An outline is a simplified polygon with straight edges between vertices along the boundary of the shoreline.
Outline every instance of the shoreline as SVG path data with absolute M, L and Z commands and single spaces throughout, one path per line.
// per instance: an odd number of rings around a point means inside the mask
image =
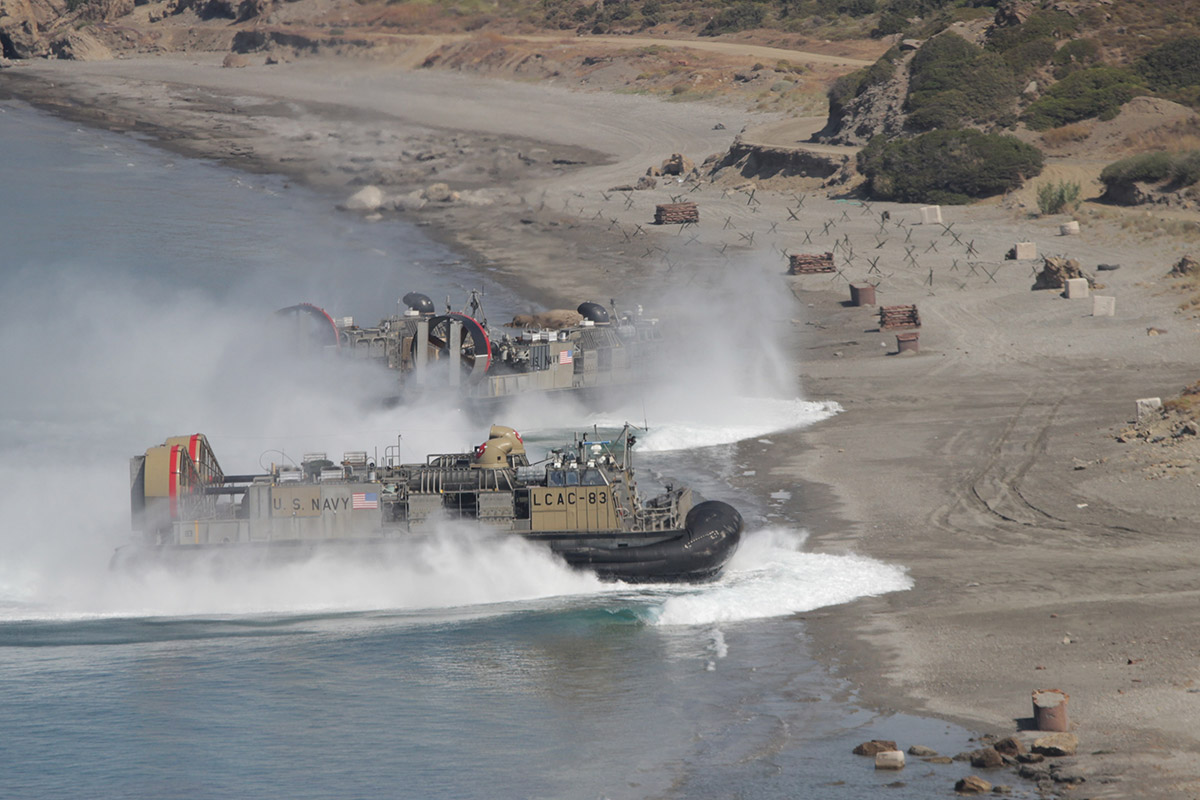
M 857 553 L 909 567 L 914 589 L 801 615 L 819 661 L 855 685 L 867 706 L 943 718 L 980 732 L 1008 735 L 1029 712 L 1029 691 L 1054 687 L 1069 691 L 1081 752 L 1104 752 L 1078 761 L 1088 781 L 1054 790 L 1067 797 L 1092 796 L 1104 782 L 1109 796 L 1177 797 L 1200 789 L 1200 743 L 1190 722 L 1200 711 L 1199 631 L 1191 621 L 1190 601 L 1200 594 L 1200 563 L 1186 550 L 1200 513 L 1194 468 L 1148 479 L 1162 452 L 1116 442 L 1111 433 L 1130 418 L 1135 397 L 1172 395 L 1194 378 L 1200 326 L 1174 313 L 1176 298 L 1156 283 L 1188 244 L 1130 236 L 1092 211 L 1082 238 L 1057 237 L 1055 220 L 1030 220 L 1022 209 L 997 202 L 942 210 L 963 241 L 914 222 L 916 208 L 897 204 L 850 205 L 806 187 L 753 195 L 709 184 L 696 192 L 706 214 L 693 244 L 681 232 L 648 230 L 647 208 L 670 199 L 670 188 L 605 198 L 609 186 L 630 181 L 673 151 L 701 160 L 695 149 L 733 138 L 711 130 L 712 119 L 735 117 L 728 109 L 693 110 L 652 101 L 577 95 L 582 114 L 632 113 L 640 124 L 659 126 L 629 141 L 606 132 L 617 151 L 465 130 L 458 173 L 445 157 L 441 174 L 413 175 L 399 187 L 418 187 L 450 173 L 466 193 L 501 186 L 490 204 L 453 205 L 405 216 L 442 235 L 500 282 L 549 307 L 614 285 L 650 293 L 669 289 L 683 264 L 702 279 L 720 280 L 730 252 L 791 289 L 798 310 L 779 325 L 796 333 L 787 350 L 807 396 L 838 401 L 846 411 L 810 428 L 775 434 L 776 452 L 756 466 L 763 485 L 807 485 L 790 500 L 789 514 L 807 523 L 813 550 Z M 208 87 L 184 120 L 147 86 L 119 75 L 129 65 L 53 64 L 30 73 L 69 82 L 55 87 L 63 99 L 92 104 L 88 125 L 167 136 L 155 144 L 244 169 L 286 175 L 336 197 L 349 195 L 351 174 L 322 172 L 319 150 L 307 161 L 271 161 L 269 139 L 280 130 L 262 122 L 209 139 L 188 137 L 247 115 L 229 97 L 277 96 L 294 103 L 291 87 L 255 82 L 244 69 L 205 73 L 242 90 Z M 1049 292 L 1029 292 L 1031 264 L 1003 260 L 1004 248 L 1026 238 L 1052 253 L 1063 247 L 1084 261 L 1122 260 L 1105 293 L 1118 296 L 1119 316 L 1109 321 Z M 881 302 L 921 305 L 921 353 L 894 357 L 893 334 L 877 331 L 872 309 L 849 307 L 843 280 L 880 280 Z M 782 277 L 785 261 L 775 248 L 827 250 L 843 237 L 865 255 L 846 260 L 845 275 Z M 537 106 L 539 89 L 455 78 L 454 83 Z M 359 144 L 335 117 L 327 121 L 349 151 Z M 283 104 L 257 117 L 277 123 L 297 113 Z M 512 152 L 494 174 L 466 169 Z M 800 226 L 785 227 L 800 195 L 806 198 Z M 390 126 L 377 106 L 355 122 Z M 497 126 L 516 131 L 537 121 L 504 118 Z M 544 107 L 570 101 L 566 94 L 551 93 Z M 220 69 L 203 60 L 182 73 Z M 1150 326 L 1169 333 L 1148 338 Z

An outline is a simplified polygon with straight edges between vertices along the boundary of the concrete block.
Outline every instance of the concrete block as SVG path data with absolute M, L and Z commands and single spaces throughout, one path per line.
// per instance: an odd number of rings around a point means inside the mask
M 1070 278 L 1065 281 L 1065 296 L 1069 299 L 1076 299 L 1087 298 L 1089 295 L 1089 286 L 1087 278 Z
M 940 206 L 929 206 L 921 208 L 922 224 L 942 223 L 942 216 Z
M 1141 422 L 1149 418 L 1157 417 L 1162 409 L 1162 403 L 1161 398 L 1157 397 L 1145 398 L 1135 400 L 1136 406 L 1137 421 Z
M 1076 235 L 1080 233 L 1080 226 L 1078 221 L 1073 220 L 1060 225 L 1060 235 Z
M 1093 296 L 1093 316 L 1115 316 L 1115 297 L 1109 296 Z
M 878 770 L 899 770 L 904 768 L 905 764 L 905 755 L 903 751 L 897 750 L 878 752 L 875 757 L 875 768 Z
M 1031 260 L 1037 258 L 1037 247 L 1036 243 L 1030 242 L 1017 242 L 1014 247 L 1016 260 Z

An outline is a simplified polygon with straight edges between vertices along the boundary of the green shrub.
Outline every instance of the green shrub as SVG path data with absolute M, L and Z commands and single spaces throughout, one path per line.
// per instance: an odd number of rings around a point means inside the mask
M 828 93 L 830 116 L 836 119 L 842 116 L 850 102 L 873 85 L 884 83 L 894 75 L 899 54 L 898 48 L 891 48 L 886 52 L 872 65 L 844 75 L 834 81 Z
M 1017 95 L 1018 81 L 1011 68 L 996 53 L 988 53 L 954 33 L 945 33 L 928 40 L 914 56 L 911 63 L 906 109 L 910 112 L 909 124 L 920 131 L 944 127 L 959 127 L 964 124 L 993 122 L 1013 108 Z
M 1083 38 L 1070 41 L 1053 53 L 1051 61 L 1055 67 L 1055 76 L 1060 79 L 1073 72 L 1083 68 L 1096 65 L 1100 59 L 1100 44 L 1096 39 Z
M 987 44 L 988 49 L 1002 53 L 1039 38 L 1060 39 L 1068 38 L 1077 31 L 1080 23 L 1078 19 L 1065 12 L 1054 10 L 1042 10 L 1034 13 L 1023 23 L 998 29 L 990 35 Z
M 888 35 L 905 32 L 914 26 L 908 20 L 915 19 L 924 20 L 945 8 L 957 4 L 957 0 L 885 0 L 878 5 L 879 20 L 871 35 L 877 38 Z
M 1187 187 L 1200 183 L 1200 151 L 1173 154 L 1162 151 L 1155 151 L 1140 154 L 1117 161 L 1105 167 L 1100 174 L 1100 180 L 1107 186 L 1137 183 L 1166 183 L 1177 188 Z
M 1143 89 L 1137 75 L 1130 70 L 1113 67 L 1093 67 L 1074 72 L 1049 88 L 1043 96 L 1029 106 L 1022 117 L 1032 129 L 1042 130 L 1092 118 L 1111 119 L 1119 113 L 1121 107 Z
M 1200 182 L 1200 151 L 1194 151 L 1180 156 L 1173 162 L 1171 170 L 1171 179 L 1173 183 L 1181 187 L 1194 185 Z
M 761 27 L 766 18 L 766 6 L 761 3 L 750 0 L 742 0 L 722 10 L 711 19 L 699 33 L 703 36 L 712 36 Z
M 1079 182 L 1058 181 L 1060 182 L 1038 184 L 1037 193 L 1037 199 L 1039 210 L 1043 215 L 1051 215 L 1060 213 L 1066 210 L 1073 210 L 1078 207 L 1081 189 Z
M 1138 71 L 1145 77 L 1147 85 L 1156 91 L 1167 92 L 1200 85 L 1200 36 L 1187 36 L 1172 40 L 1147 53 L 1138 64 Z
M 1004 52 L 1003 57 L 1005 61 L 1014 72 L 1023 76 L 1030 74 L 1049 62 L 1056 54 L 1056 46 L 1054 40 L 1048 37 L 1039 37 L 1020 44 Z
M 858 169 L 866 177 L 868 190 L 875 198 L 911 202 L 958 204 L 969 202 L 973 198 L 991 196 L 1019 186 L 1023 181 L 1040 173 L 1043 165 L 1042 152 L 1012 136 L 982 133 L 974 130 L 940 130 L 919 135 L 913 138 L 888 141 L 878 135 L 858 154 Z
M 1105 185 L 1126 184 L 1137 182 L 1157 183 L 1163 181 L 1170 175 L 1172 163 L 1171 154 L 1158 151 L 1138 154 L 1107 165 L 1101 172 L 1100 179 Z

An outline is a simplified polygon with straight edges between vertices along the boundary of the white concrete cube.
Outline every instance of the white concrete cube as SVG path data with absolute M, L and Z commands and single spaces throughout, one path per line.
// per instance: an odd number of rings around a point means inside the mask
M 1089 295 L 1089 286 L 1087 278 L 1070 278 L 1065 281 L 1065 294 L 1068 299 L 1076 299 L 1087 298 Z
M 878 770 L 899 770 L 904 768 L 905 764 L 905 755 L 903 751 L 895 750 L 893 751 L 883 751 L 876 754 L 875 759 L 875 768 Z
M 1093 296 L 1093 316 L 1115 316 L 1115 297 L 1109 296 Z
M 1060 235 L 1076 235 L 1080 233 L 1080 225 L 1078 221 L 1073 220 L 1060 225 Z
M 940 206 L 929 206 L 921 208 L 922 224 L 942 223 L 942 216 Z
M 1015 255 L 1017 260 L 1031 260 L 1037 258 L 1037 247 L 1036 243 L 1030 242 L 1019 242 L 1015 244 Z
M 1162 407 L 1162 403 L 1161 398 L 1157 397 L 1151 398 L 1144 398 L 1135 400 L 1136 406 L 1137 421 L 1140 422 L 1148 418 L 1158 416 Z

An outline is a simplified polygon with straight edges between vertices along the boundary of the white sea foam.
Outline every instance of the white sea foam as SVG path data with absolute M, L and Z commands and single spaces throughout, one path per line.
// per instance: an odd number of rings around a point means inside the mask
M 781 529 L 766 529 L 749 535 L 719 581 L 699 588 L 672 593 L 648 611 L 649 622 L 659 625 L 704 625 L 783 616 L 847 602 L 861 597 L 911 589 L 912 583 L 904 568 L 860 556 L 807 553 L 799 550 L 804 538 L 794 532 Z
M 670 412 L 650 417 L 650 429 L 638 437 L 638 449 L 644 452 L 662 452 L 728 444 L 777 432 L 808 426 L 839 413 L 842 409 L 837 403 L 829 401 L 809 401 L 798 398 L 782 399 L 763 397 L 735 397 L 728 400 L 719 408 L 678 407 Z M 623 422 L 608 415 L 591 420 L 595 424 L 608 427 L 618 427 Z
M 325 551 L 301 560 L 285 562 L 214 560 L 198 555 L 185 565 L 148 564 L 116 569 L 74 569 L 71 582 L 58 584 L 42 579 L 20 585 L 0 585 L 0 619 L 80 619 L 130 617 L 336 613 L 385 610 L 406 611 L 476 607 L 476 614 L 493 605 L 613 591 L 592 574 L 573 571 L 543 548 L 518 537 L 483 536 L 477 531 L 451 525 L 439 533 L 397 549 L 345 553 Z

